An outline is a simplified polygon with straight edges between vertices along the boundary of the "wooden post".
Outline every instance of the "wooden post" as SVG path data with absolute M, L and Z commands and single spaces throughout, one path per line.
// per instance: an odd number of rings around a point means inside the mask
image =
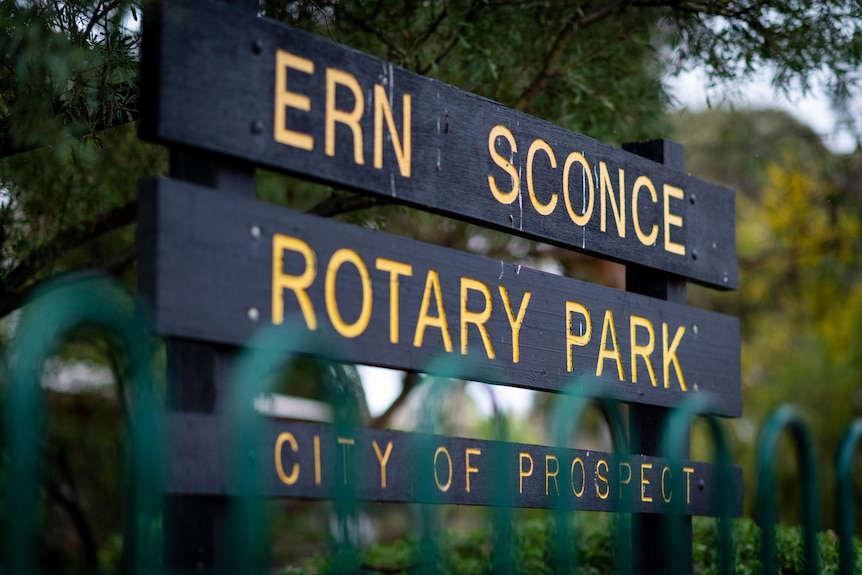
M 167 496 L 165 500 L 164 521 L 164 561 L 166 569 L 179 572 L 212 572 L 226 565 L 226 499 L 222 497 L 194 496 Z M 166 407 L 170 412 L 211 413 L 219 411 L 219 404 L 234 348 L 168 336 L 166 343 L 167 374 Z M 171 146 L 169 177 L 190 182 L 246 197 L 255 197 L 253 165 L 216 154 L 200 152 L 178 146 Z M 141 245 L 139 288 L 143 294 L 152 295 L 155 270 L 155 253 L 150 253 L 152 246 Z M 257 14 L 258 0 L 221 0 L 226 4 L 237 6 L 251 14 Z M 161 64 L 162 55 L 155 50 L 144 63 L 148 73 L 153 73 Z M 157 29 L 160 10 L 156 5 L 150 11 L 154 16 L 145 19 L 145 28 Z
M 192 496 L 168 496 L 165 502 L 164 530 L 165 536 L 164 559 L 166 568 L 178 571 L 196 571 L 211 572 L 227 564 L 223 554 L 228 547 L 225 539 L 227 500 L 222 497 Z M 219 407 L 234 350 L 232 346 L 222 346 L 173 337 L 166 339 L 167 371 L 167 410 L 177 412 L 211 413 L 221 411 Z M 254 198 L 254 168 L 211 154 L 204 155 L 180 149 L 171 149 L 170 177 L 212 187 L 220 191 Z
M 665 573 L 668 559 L 664 555 L 668 545 L 664 528 L 665 516 L 656 514 L 632 514 L 632 556 L 634 573 Z M 686 281 L 678 276 L 634 264 L 626 265 L 626 290 L 632 292 L 682 305 L 686 304 Z M 670 412 L 667 408 L 632 404 L 629 409 L 630 446 L 632 453 L 657 456 L 663 425 Z M 665 139 L 623 144 L 623 149 L 680 171 L 685 167 L 684 148 L 681 144 Z M 686 517 L 685 540 L 674 542 L 674 552 L 687 554 L 681 564 L 692 566 L 692 542 L 691 519 Z

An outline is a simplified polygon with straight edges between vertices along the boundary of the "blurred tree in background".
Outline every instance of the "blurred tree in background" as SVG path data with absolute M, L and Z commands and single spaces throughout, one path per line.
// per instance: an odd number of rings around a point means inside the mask
M 342 2 L 262 0 L 261 14 L 305 29 L 611 144 L 670 135 L 688 146 L 688 170 L 738 190 L 742 290 L 736 295 L 693 291 L 691 299 L 701 305 L 741 316 L 744 342 L 743 365 L 746 418 L 734 424 L 742 449 L 751 449 L 755 428 L 767 409 L 788 398 L 806 406 L 821 449 L 822 470 L 828 468 L 838 432 L 860 408 L 859 374 L 862 358 L 854 337 L 862 331 L 860 268 L 852 259 L 859 247 L 861 153 L 838 157 L 826 150 L 812 131 L 780 113 L 717 111 L 667 116 L 669 97 L 662 79 L 687 67 L 704 67 L 714 81 L 774 71 L 777 88 L 791 91 L 823 84 L 849 118 L 862 52 L 862 15 L 855 0 L 643 0 L 510 2 L 499 0 Z M 3 339 L 14 331 L 15 313 L 35 287 L 57 274 L 98 268 L 134 285 L 136 180 L 166 173 L 167 151 L 136 138 L 142 3 L 130 0 L 11 0 L 0 4 L 0 317 L 6 317 Z M 46 448 L 51 468 L 44 486 L 49 503 L 47 541 L 58 564 L 117 570 L 121 507 L 107 509 L 103 500 L 116 492 L 117 434 L 123 404 L 111 385 L 56 385 L 49 399 L 54 409 Z M 575 254 L 517 239 L 276 174 L 258 173 L 259 198 L 444 245 L 621 287 L 619 269 Z M 84 380 L 108 365 L 107 381 L 121 379 L 121 363 L 88 333 L 59 351 L 63 366 L 83 366 Z M 407 376 L 406 391 L 419 379 Z
M 743 418 L 732 423 L 738 442 L 738 461 L 753 469 L 756 431 L 767 414 L 782 403 L 797 403 L 806 415 L 818 450 L 818 472 L 822 485 L 824 519 L 830 526 L 833 509 L 833 458 L 847 423 L 862 414 L 862 356 L 858 336 L 862 336 L 862 268 L 858 259 L 862 244 L 862 151 L 837 155 L 825 148 L 817 134 L 784 112 L 718 109 L 696 114 L 676 114 L 674 137 L 687 145 L 688 167 L 694 174 L 737 189 L 737 230 L 741 288 L 736 294 L 717 294 L 695 289 L 691 299 L 701 305 L 740 316 L 743 341 Z M 789 456 L 776 464 L 782 472 L 781 506 L 783 520 L 798 521 L 799 495 L 795 460 Z M 751 472 L 745 478 L 748 495 L 754 493 L 755 478 Z M 751 495 L 746 503 L 749 510 L 754 503 Z

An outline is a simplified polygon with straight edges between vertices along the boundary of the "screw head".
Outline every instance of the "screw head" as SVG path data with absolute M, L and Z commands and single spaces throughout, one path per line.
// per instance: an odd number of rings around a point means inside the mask
M 247 311 L 247 316 L 248 320 L 254 323 L 258 322 L 260 318 L 260 314 L 259 310 L 255 307 L 249 307 Z
M 263 50 L 263 41 L 259 39 L 256 39 L 252 44 L 252 51 L 256 54 L 261 54 Z
M 260 120 L 254 120 L 250 126 L 250 130 L 252 134 L 258 135 L 264 132 L 264 123 Z
M 253 240 L 257 240 L 261 238 L 262 234 L 261 228 L 257 225 L 252 225 L 249 229 L 249 235 Z

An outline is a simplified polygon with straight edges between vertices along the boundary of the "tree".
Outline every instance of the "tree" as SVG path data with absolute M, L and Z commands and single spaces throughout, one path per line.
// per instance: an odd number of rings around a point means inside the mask
M 833 526 L 833 459 L 846 426 L 862 413 L 862 400 L 858 383 L 862 374 L 862 360 L 854 344 L 862 324 L 860 272 L 853 255 L 859 252 L 862 209 L 859 181 L 862 151 L 844 155 L 830 153 L 810 130 L 785 113 L 770 111 L 739 111 L 717 109 L 697 114 L 681 114 L 677 119 L 677 138 L 688 144 L 689 165 L 694 173 L 739 188 L 737 227 L 741 290 L 731 298 L 700 292 L 695 295 L 703 305 L 721 308 L 742 318 L 744 418 L 731 423 L 736 432 L 738 460 L 753 470 L 755 438 L 752 432 L 781 403 L 793 402 L 801 408 L 814 438 L 826 526 Z M 799 500 L 797 462 L 789 455 L 779 462 L 781 487 L 779 507 L 783 521 L 798 521 Z M 750 471 L 745 478 L 747 506 L 752 509 L 756 479 Z

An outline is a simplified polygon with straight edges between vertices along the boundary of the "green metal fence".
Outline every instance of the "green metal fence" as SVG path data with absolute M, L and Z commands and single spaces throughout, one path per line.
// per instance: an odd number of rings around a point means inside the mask
M 152 373 L 154 341 L 141 310 L 123 289 L 105 279 L 85 277 L 61 281 L 38 294 L 25 310 L 6 354 L 5 445 L 8 454 L 3 474 L 3 548 L 6 573 L 36 573 L 41 571 L 38 547 L 40 507 L 40 443 L 46 416 L 40 379 L 41 367 L 67 334 L 80 325 L 101 327 L 128 361 L 128 448 L 132 458 L 127 483 L 124 573 L 169 573 L 162 560 L 162 497 L 163 491 L 162 418 Z M 285 332 L 262 329 L 235 362 L 225 423 L 232 431 L 228 457 L 234 489 L 230 502 L 227 561 L 215 571 L 242 573 L 265 571 L 267 551 L 261 459 L 251 456 L 264 431 L 265 419 L 251 407 L 254 401 L 296 357 L 267 350 L 267 339 L 279 337 L 279 347 L 311 352 L 322 342 L 293 341 L 285 343 Z M 775 477 L 773 463 L 781 436 L 789 434 L 796 453 L 801 483 L 805 573 L 820 573 L 817 547 L 819 486 L 810 433 L 796 410 L 784 406 L 765 422 L 757 453 L 757 520 L 761 528 L 760 556 L 763 573 L 777 573 Z M 662 456 L 679 463 L 686 449 L 692 418 L 704 418 L 715 445 L 714 482 L 718 491 L 719 572 L 733 573 L 733 544 L 730 527 L 733 502 L 730 453 L 722 426 L 711 414 L 709 397 L 695 396 L 675 407 L 663 433 Z M 616 453 L 628 452 L 626 432 L 614 403 L 605 397 L 602 388 L 578 383 L 578 393 L 561 393 L 553 411 L 550 436 L 556 445 L 568 445 L 585 410 L 597 403 L 611 430 Z M 836 458 L 837 517 L 841 574 L 854 573 L 853 539 L 855 534 L 853 460 L 862 436 L 862 419 L 850 424 Z M 334 573 L 360 573 L 358 553 L 347 531 L 361 504 L 353 481 L 333 492 L 335 521 L 343 536 L 333 538 L 331 554 Z M 502 485 L 498 485 L 490 521 L 494 530 L 491 573 L 510 573 L 517 544 L 512 526 L 512 501 Z M 412 530 L 419 542 L 414 572 L 433 573 L 444 550 L 439 544 L 434 504 L 422 503 Z M 555 573 L 570 573 L 578 560 L 573 554 L 578 536 L 569 520 L 574 512 L 562 506 L 552 511 L 555 521 L 548 570 Z M 347 435 L 359 424 L 359 412 L 348 382 L 330 377 L 328 393 L 336 433 Z M 668 516 L 664 571 L 681 574 L 691 570 L 672 543 L 681 539 L 685 514 L 680 496 Z M 418 429 L 425 434 L 435 433 L 447 387 L 445 377 L 432 384 Z M 626 514 L 620 513 L 616 522 L 617 570 L 624 573 L 632 571 L 631 548 L 638 548 L 627 527 Z M 504 420 L 496 420 L 496 441 L 508 441 Z M 446 366 L 437 366 L 435 373 L 446 373 Z M 621 498 L 617 505 L 624 511 L 627 503 Z M 418 501 L 431 499 L 417 493 Z

